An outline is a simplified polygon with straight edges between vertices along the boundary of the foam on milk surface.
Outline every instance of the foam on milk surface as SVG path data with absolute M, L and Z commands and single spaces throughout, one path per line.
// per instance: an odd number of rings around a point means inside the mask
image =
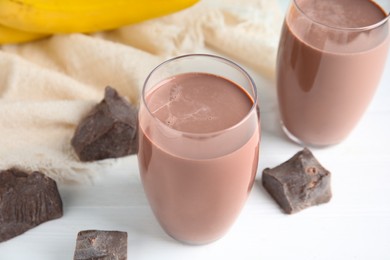
M 199 73 L 189 73 L 176 76 L 163 81 L 147 98 L 149 107 L 152 114 L 168 126 L 181 131 L 200 133 L 204 133 L 218 131 L 232 126 L 240 121 L 250 111 L 253 102 L 242 88 L 230 81 L 214 75 Z

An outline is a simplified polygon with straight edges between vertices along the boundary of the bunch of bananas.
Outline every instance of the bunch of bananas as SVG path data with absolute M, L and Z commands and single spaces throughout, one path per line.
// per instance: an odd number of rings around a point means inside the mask
M 72 33 L 77 32 L 86 33 L 114 29 L 126 25 L 175 12 L 184 9 L 194 4 L 199 0 L 110 0 L 112 1 L 104 0 L 0 0 L 0 44 L 11 43 L 19 43 L 39 39 L 53 34 Z

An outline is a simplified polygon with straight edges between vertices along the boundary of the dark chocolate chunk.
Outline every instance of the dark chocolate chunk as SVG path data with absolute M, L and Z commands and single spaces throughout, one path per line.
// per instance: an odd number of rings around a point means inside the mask
M 36 171 L 30 174 L 16 169 L 11 169 L 0 171 L 0 243 L 19 235 L 36 226 L 42 223 L 53 219 L 60 218 L 63 214 L 62 201 L 55 181 L 41 173 Z
M 104 260 L 127 260 L 127 233 L 119 231 L 110 231 L 88 230 L 78 232 L 74 257 L 74 260 L 91 260 L 95 259 Z
M 92 110 L 79 124 L 71 141 L 71 143 L 81 161 L 92 161 L 110 158 L 116 158 L 137 153 L 138 146 L 137 143 L 137 128 L 138 112 L 136 107 L 132 105 L 122 97 L 118 95 L 117 91 L 110 87 L 106 87 L 104 99 L 97 105 Z
M 276 167 L 271 169 L 267 167 L 263 172 L 262 183 L 265 188 L 286 213 L 291 214 L 299 211 L 308 207 L 324 203 L 329 202 L 332 196 L 330 183 L 331 173 L 322 166 L 313 155 L 309 149 L 305 148 L 303 150 L 295 154 L 292 158 Z

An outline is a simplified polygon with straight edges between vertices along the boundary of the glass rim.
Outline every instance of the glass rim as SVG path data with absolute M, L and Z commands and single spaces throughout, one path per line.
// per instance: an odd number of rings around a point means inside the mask
M 384 18 L 378 22 L 370 25 L 359 27 L 342 27 L 329 25 L 322 22 L 317 21 L 311 17 L 306 14 L 306 13 L 300 6 L 297 2 L 299 0 L 294 0 L 292 1 L 297 9 L 301 14 L 312 22 L 319 25 L 335 30 L 343 31 L 358 32 L 367 31 L 375 29 L 381 26 L 386 23 L 389 19 L 390 17 L 390 13 L 387 13 L 379 4 L 374 1 L 370 1 L 376 5 L 382 10 L 384 14 L 386 14 L 385 18 Z
M 257 88 L 255 82 L 246 70 L 236 63 L 226 58 L 219 56 L 211 54 L 185 54 L 187 55 L 182 55 L 171 58 L 164 61 L 158 65 L 149 73 L 144 82 L 141 94 L 142 102 L 144 105 L 148 114 L 161 125 L 166 129 L 174 133 L 180 134 L 189 137 L 205 137 L 216 136 L 225 132 L 233 130 L 241 125 L 250 117 L 253 112 L 257 113 L 258 97 Z M 250 109 L 242 119 L 233 125 L 221 130 L 204 133 L 197 133 L 185 131 L 178 130 L 168 126 L 163 122 L 153 115 L 148 106 L 146 100 L 146 87 L 148 82 L 153 74 L 159 69 L 165 65 L 174 61 L 190 57 L 194 57 L 211 58 L 211 59 L 218 60 L 235 68 L 239 71 L 245 76 L 252 87 L 253 95 L 249 94 L 253 99 L 253 103 Z M 247 92 L 249 91 L 243 89 Z M 238 85 L 240 84 L 234 83 Z

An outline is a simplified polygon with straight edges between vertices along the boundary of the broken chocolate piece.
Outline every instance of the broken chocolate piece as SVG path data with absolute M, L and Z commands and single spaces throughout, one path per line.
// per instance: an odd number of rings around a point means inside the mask
M 105 97 L 79 124 L 71 141 L 71 143 L 81 161 L 91 161 L 112 158 L 116 158 L 137 153 L 138 146 L 137 143 L 137 124 L 138 112 L 136 107 L 132 105 L 126 100 L 118 94 L 116 90 L 110 87 L 106 87 L 105 92 Z
M 95 259 L 106 260 L 127 260 L 127 233 L 119 231 L 110 231 L 88 230 L 78 232 L 74 257 L 74 260 L 91 260 Z
M 327 170 L 318 162 L 309 149 L 305 148 L 303 150 L 295 154 L 291 159 L 272 169 L 266 168 L 263 172 L 262 183 L 265 188 L 285 212 L 289 214 L 295 213 L 308 207 L 328 202 L 332 197 L 330 182 L 331 173 Z
M 55 181 L 41 173 L 36 171 L 30 174 L 16 169 L 11 169 L 0 171 L 0 243 L 19 235 L 36 226 L 42 223 L 53 219 L 60 218 L 63 214 L 62 201 Z

